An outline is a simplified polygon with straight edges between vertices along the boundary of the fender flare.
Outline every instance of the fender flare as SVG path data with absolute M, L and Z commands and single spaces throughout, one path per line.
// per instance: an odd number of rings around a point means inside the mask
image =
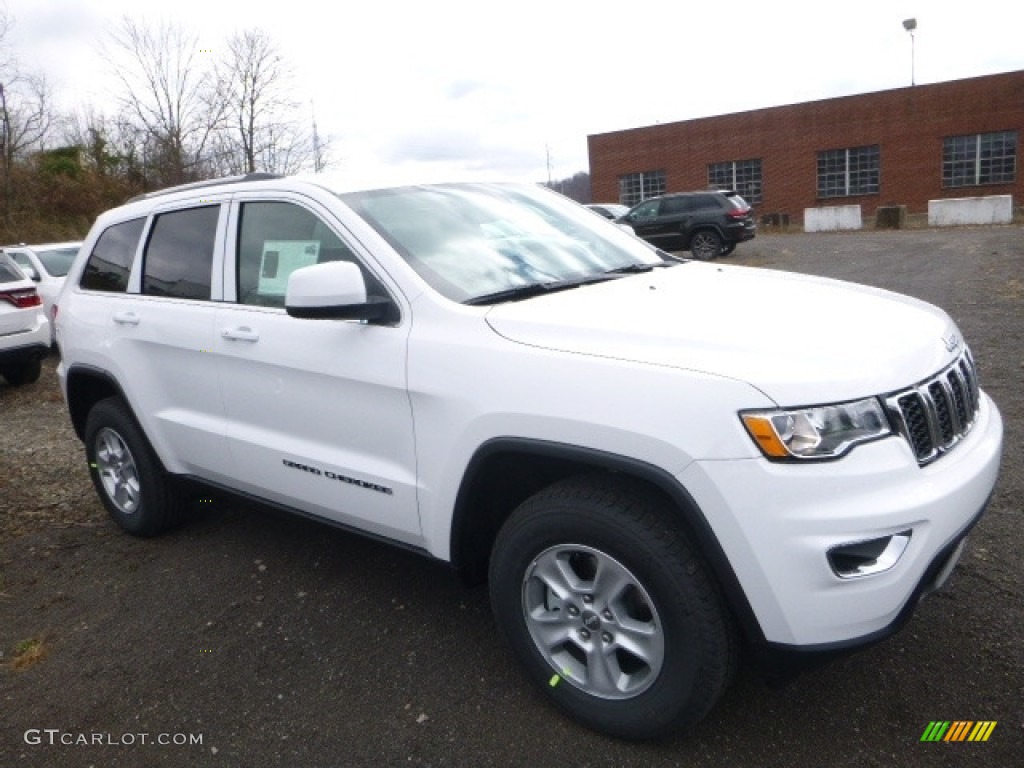
M 453 512 L 450 539 L 453 565 L 460 566 L 461 544 L 471 528 L 473 516 L 472 503 L 475 483 L 490 459 L 498 454 L 507 453 L 550 460 L 581 469 L 595 469 L 632 477 L 656 487 L 668 498 L 713 572 L 725 599 L 745 637 L 750 643 L 765 643 L 764 633 L 731 564 L 711 526 L 690 493 L 670 473 L 659 467 L 630 457 L 585 447 L 535 439 L 512 437 L 490 439 L 478 447 L 468 463 L 457 496 Z

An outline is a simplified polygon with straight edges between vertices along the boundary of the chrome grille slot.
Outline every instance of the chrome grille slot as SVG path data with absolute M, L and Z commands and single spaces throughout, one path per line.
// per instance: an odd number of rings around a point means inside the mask
M 935 380 L 928 387 L 928 394 L 933 404 L 940 437 L 943 444 L 951 443 L 956 434 L 953 425 L 950 403 L 941 381 Z
M 965 350 L 957 361 L 942 371 L 910 388 L 892 394 L 885 398 L 886 407 L 898 430 L 908 442 L 919 464 L 924 465 L 933 461 L 949 450 L 971 430 L 979 408 L 979 392 L 975 367 L 969 351 Z

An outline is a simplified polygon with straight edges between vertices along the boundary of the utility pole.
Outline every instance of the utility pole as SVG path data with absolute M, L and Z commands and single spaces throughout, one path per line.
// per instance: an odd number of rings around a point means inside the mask
M 312 130 L 313 157 L 314 173 L 319 173 L 323 170 L 323 166 L 321 154 L 321 149 L 315 114 L 315 105 L 311 100 Z

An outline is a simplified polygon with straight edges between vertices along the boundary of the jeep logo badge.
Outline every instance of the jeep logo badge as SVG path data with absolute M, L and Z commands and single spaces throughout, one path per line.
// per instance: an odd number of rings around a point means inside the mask
M 958 338 L 955 333 L 943 338 L 943 342 L 947 351 L 952 352 L 960 346 L 960 342 Z

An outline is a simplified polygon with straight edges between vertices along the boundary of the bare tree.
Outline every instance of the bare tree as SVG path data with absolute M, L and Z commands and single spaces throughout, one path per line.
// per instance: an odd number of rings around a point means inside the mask
M 124 90 L 121 101 L 123 111 L 146 137 L 142 149 L 144 174 L 163 185 L 193 180 L 203 176 L 207 150 L 214 130 L 222 118 L 223 111 L 218 99 L 213 97 L 214 81 L 210 70 L 201 66 L 198 58 L 198 39 L 178 26 L 164 22 L 152 27 L 124 16 L 119 28 L 112 31 L 105 54 Z
M 11 20 L 5 5 L 0 8 L 0 44 L 2 44 L 10 29 L 12 24 Z M 0 78 L 4 77 L 8 68 L 13 64 L 4 48 L 0 48 Z
M 2 165 L 3 216 L 5 222 L 9 222 L 14 194 L 11 180 L 15 162 L 26 158 L 31 152 L 43 148 L 53 126 L 53 111 L 51 105 L 51 93 L 47 80 L 41 75 L 21 72 L 17 61 L 0 52 L 0 158 Z M 0 45 L 11 30 L 11 20 L 5 7 L 0 7 Z M 0 47 L 1 52 L 7 49 Z
M 5 112 L 4 117 L 4 154 L 6 162 L 11 163 L 16 159 L 23 158 L 32 151 L 43 148 L 54 124 L 50 87 L 44 76 L 32 74 L 17 74 L 4 89 Z
M 313 137 L 296 117 L 299 111 L 298 104 L 290 95 L 294 90 L 294 76 L 267 33 L 258 28 L 237 33 L 229 39 L 226 54 L 217 67 L 217 93 L 225 111 L 222 129 L 219 133 L 217 157 L 223 168 L 233 173 L 261 171 L 281 173 L 292 173 L 307 165 L 314 155 Z

